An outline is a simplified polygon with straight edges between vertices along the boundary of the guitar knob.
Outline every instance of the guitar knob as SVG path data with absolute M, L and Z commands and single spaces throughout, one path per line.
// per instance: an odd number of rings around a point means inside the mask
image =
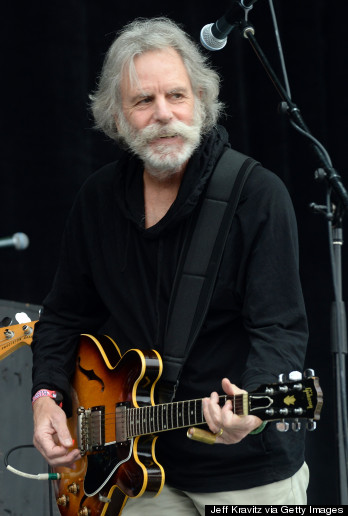
M 74 482 L 75 483 L 70 484 L 68 487 L 68 491 L 73 494 L 77 495 L 79 493 L 80 487 L 79 485 Z
M 90 509 L 85 506 L 83 506 L 78 512 L 78 516 L 90 516 L 91 512 Z
M 69 497 L 63 494 L 63 495 L 56 499 L 57 505 L 60 506 L 64 507 L 68 506 L 69 502 Z
M 276 427 L 279 432 L 287 432 L 289 428 L 289 423 L 284 420 L 283 420 L 276 423 Z
M 306 427 L 308 431 L 314 431 L 316 428 L 316 423 L 313 419 L 309 419 L 308 421 L 307 419 Z
M 295 419 L 293 423 L 292 421 L 292 431 L 296 432 L 300 431 L 301 427 L 301 422 L 298 421 L 298 419 Z
M 315 371 L 312 369 L 306 369 L 304 372 L 304 376 L 307 380 L 307 378 L 311 378 L 315 376 Z
M 299 371 L 293 371 L 289 373 L 289 380 L 292 381 L 297 381 L 302 380 L 302 373 Z

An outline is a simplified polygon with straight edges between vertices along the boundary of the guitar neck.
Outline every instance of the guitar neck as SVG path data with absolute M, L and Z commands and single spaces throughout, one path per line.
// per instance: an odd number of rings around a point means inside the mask
M 153 406 L 146 406 L 139 408 L 128 408 L 125 422 L 126 426 L 125 430 L 128 438 L 143 435 L 161 432 L 204 424 L 206 422 L 203 413 L 203 406 L 202 399 L 196 399 L 194 400 L 174 402 L 166 404 L 161 404 Z M 232 411 L 239 415 L 248 415 L 248 394 L 242 394 L 233 396 L 219 396 L 220 405 L 224 405 L 228 399 L 232 401 Z
M 6 357 L 21 347 L 25 345 L 31 345 L 33 337 L 33 332 L 36 320 L 35 322 L 29 322 L 25 324 L 20 324 L 8 327 L 3 329 L 3 334 L 0 340 L 0 361 Z

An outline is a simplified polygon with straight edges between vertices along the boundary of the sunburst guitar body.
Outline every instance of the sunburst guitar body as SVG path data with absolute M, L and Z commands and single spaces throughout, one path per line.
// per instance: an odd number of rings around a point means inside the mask
M 116 345 L 110 338 L 105 336 L 96 338 L 90 335 L 82 335 L 80 343 L 72 389 L 73 415 L 68 421 L 70 431 L 83 456 L 76 464 L 76 469 L 64 468 L 57 468 L 53 471 L 61 474 L 61 479 L 55 482 L 56 497 L 60 513 L 64 516 L 84 515 L 89 516 L 116 516 L 121 513 L 128 497 L 139 497 L 145 493 L 156 496 L 162 489 L 165 478 L 163 467 L 156 461 L 155 450 L 156 437 L 151 433 L 138 436 L 129 436 L 125 424 L 125 415 L 130 409 L 154 406 L 154 387 L 162 372 L 162 360 L 156 351 L 144 352 L 136 349 L 128 351 L 122 358 Z

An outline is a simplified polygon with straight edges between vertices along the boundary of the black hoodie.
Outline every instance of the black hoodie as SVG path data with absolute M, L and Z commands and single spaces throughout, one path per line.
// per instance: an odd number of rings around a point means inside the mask
M 36 328 L 33 343 L 33 393 L 43 387 L 54 388 L 64 393 L 66 410 L 69 414 L 69 379 L 74 372 L 76 347 L 80 333 L 99 333 L 102 329 L 114 338 L 123 353 L 131 348 L 162 350 L 169 300 L 178 261 L 191 218 L 195 215 L 201 198 L 214 166 L 228 142 L 226 131 L 219 127 L 207 136 L 190 160 L 176 199 L 166 215 L 154 226 L 144 229 L 143 166 L 137 158 L 125 154 L 117 163 L 111 163 L 92 175 L 82 187 L 68 220 L 63 240 L 60 263 L 52 290 L 45 299 L 43 313 Z M 176 397 L 180 400 L 201 398 L 215 391 L 221 392 L 221 379 L 226 377 L 242 388 L 252 390 L 261 384 L 276 381 L 278 374 L 303 369 L 307 337 L 307 325 L 298 272 L 298 247 L 296 222 L 291 202 L 285 187 L 276 175 L 258 165 L 246 182 L 225 249 L 209 311 L 199 337 L 184 367 Z M 284 479 L 295 473 L 304 461 L 303 432 L 280 434 L 271 423 L 261 434 L 247 436 L 240 444 L 210 446 L 187 439 L 185 429 L 161 433 L 157 443 L 157 458 L 164 468 L 167 482 L 175 487 L 189 491 L 218 491 L 248 488 Z

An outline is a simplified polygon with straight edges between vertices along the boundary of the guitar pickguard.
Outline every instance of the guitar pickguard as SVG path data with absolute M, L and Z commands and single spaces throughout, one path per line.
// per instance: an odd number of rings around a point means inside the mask
M 133 450 L 133 439 L 128 443 L 122 443 L 106 446 L 102 453 L 93 454 L 88 456 L 88 462 L 86 474 L 84 481 L 84 491 L 87 496 L 91 497 L 98 493 L 117 472 L 118 468 L 125 463 L 131 458 Z

